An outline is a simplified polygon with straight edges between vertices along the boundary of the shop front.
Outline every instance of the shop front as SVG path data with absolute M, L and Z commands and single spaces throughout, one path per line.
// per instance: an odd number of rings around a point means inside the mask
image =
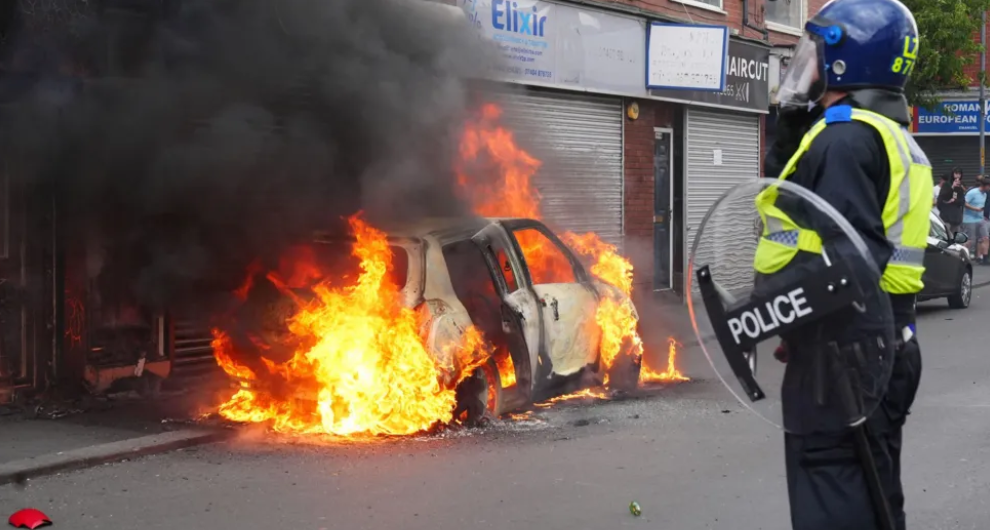
M 934 176 L 949 175 L 954 168 L 961 168 L 968 186 L 980 172 L 979 103 L 977 98 L 942 101 L 931 111 L 920 107 L 912 108 L 912 118 L 911 131 L 918 144 L 931 162 Z M 984 128 L 990 133 L 990 120 Z
M 769 47 L 729 38 L 726 34 L 723 79 L 711 76 L 711 82 L 692 89 L 689 82 L 682 83 L 683 88 L 668 86 L 651 86 L 650 95 L 655 98 L 684 105 L 682 121 L 683 135 L 683 234 L 685 249 L 680 252 L 682 263 L 671 264 L 674 274 L 685 265 L 698 228 L 709 209 L 720 196 L 732 187 L 761 176 L 763 117 L 769 112 Z M 751 280 L 751 264 L 749 259 L 755 247 L 756 239 L 745 237 L 706 238 L 699 250 L 699 258 L 718 267 L 725 275 L 727 287 L 737 279 L 740 286 Z M 691 80 L 704 79 L 702 69 L 695 66 L 695 75 L 683 77 Z M 707 41 L 717 48 L 719 42 L 710 36 Z M 680 282 L 686 281 L 683 275 L 677 275 Z M 740 218 L 749 214 L 740 211 Z

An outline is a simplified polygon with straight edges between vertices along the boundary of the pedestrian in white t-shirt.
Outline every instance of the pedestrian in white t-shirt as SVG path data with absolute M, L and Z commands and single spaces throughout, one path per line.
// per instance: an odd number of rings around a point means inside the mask
M 939 211 L 937 207 L 937 200 L 940 193 L 942 187 L 948 179 L 944 174 L 939 176 L 939 180 L 937 184 L 933 187 L 933 210 L 936 215 L 939 215 Z

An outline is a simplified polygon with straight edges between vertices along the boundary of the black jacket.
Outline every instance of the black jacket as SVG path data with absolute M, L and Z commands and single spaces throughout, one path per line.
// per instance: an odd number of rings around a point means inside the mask
M 830 124 L 815 139 L 788 180 L 813 191 L 838 211 L 859 232 L 879 270 L 884 270 L 894 249 L 886 238 L 882 217 L 882 211 L 890 186 L 889 164 L 882 139 L 877 131 L 867 124 L 855 121 Z M 878 113 L 906 126 L 910 121 L 906 101 L 902 94 L 876 89 L 854 91 L 837 105 L 849 105 Z M 895 295 L 890 297 L 897 320 L 902 324 L 914 323 L 915 295 Z M 843 239 L 837 226 L 825 220 L 813 223 L 815 231 L 827 242 L 831 235 Z M 789 158 L 791 154 L 772 148 L 768 154 L 767 164 L 779 164 L 780 159 Z M 857 336 L 857 327 L 871 328 L 869 319 L 857 318 L 849 332 Z M 796 221 L 807 212 L 795 211 Z M 799 260 L 817 258 L 817 256 L 799 256 Z M 794 210 L 807 210 L 796 206 Z M 792 139 L 782 141 L 794 143 Z
M 964 209 L 966 189 L 964 186 L 958 186 L 952 187 L 950 183 L 943 185 L 938 196 L 937 205 L 941 219 L 949 224 L 958 225 L 962 223 Z M 951 203 L 953 191 L 957 194 L 956 200 Z
M 885 234 L 882 212 L 890 186 L 890 168 L 883 142 L 878 132 L 868 124 L 851 121 L 829 124 L 815 139 L 788 180 L 811 190 L 837 210 L 861 236 L 873 261 L 882 272 L 894 251 Z M 784 336 L 792 351 L 783 382 L 784 420 L 789 429 L 832 429 L 844 419 L 842 408 L 830 405 L 824 408 L 815 406 L 810 382 L 815 379 L 815 350 L 830 342 L 849 344 L 856 341 L 875 341 L 878 336 L 891 345 L 890 323 L 892 319 L 902 326 L 915 321 L 915 295 L 888 295 L 876 288 L 867 287 L 866 312 L 861 314 L 852 308 L 842 310 Z M 836 224 L 799 201 L 778 200 L 777 204 L 800 225 L 813 229 L 821 236 L 826 251 L 832 260 L 843 260 L 857 270 L 864 270 L 867 265 Z M 852 93 L 836 105 L 848 105 L 873 111 L 904 125 L 909 123 L 907 104 L 902 95 L 882 90 L 863 90 Z M 822 256 L 801 252 L 782 272 L 767 277 L 767 285 L 789 277 L 814 281 L 816 267 L 824 266 Z M 874 276 L 863 273 L 860 278 L 879 280 Z M 776 155 L 781 158 L 784 150 L 776 150 Z

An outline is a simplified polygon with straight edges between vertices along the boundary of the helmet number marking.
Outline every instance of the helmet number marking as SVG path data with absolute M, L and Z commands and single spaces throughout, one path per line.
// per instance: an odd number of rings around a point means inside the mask
M 904 39 L 904 45 L 902 55 L 894 59 L 891 69 L 893 72 L 902 74 L 906 76 L 911 73 L 917 60 L 919 43 L 917 37 L 906 36 Z

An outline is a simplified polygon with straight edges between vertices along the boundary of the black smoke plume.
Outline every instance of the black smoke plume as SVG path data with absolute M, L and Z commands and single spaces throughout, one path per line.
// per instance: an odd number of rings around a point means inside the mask
M 493 56 L 466 23 L 421 0 L 185 0 L 182 4 L 148 0 L 120 10 L 111 0 L 20 0 L 20 12 L 0 15 L 12 21 L 4 33 L 4 106 L 0 120 L 0 149 L 23 179 L 52 188 L 59 198 L 64 241 L 88 242 L 90 271 L 132 293 L 142 305 L 170 305 L 221 278 L 239 282 L 253 259 L 274 260 L 290 245 L 362 208 L 371 221 L 403 222 L 425 216 L 464 213 L 453 193 L 451 166 L 460 125 L 472 104 L 467 79 L 479 77 Z M 57 14 L 41 12 L 46 4 L 63 4 Z

